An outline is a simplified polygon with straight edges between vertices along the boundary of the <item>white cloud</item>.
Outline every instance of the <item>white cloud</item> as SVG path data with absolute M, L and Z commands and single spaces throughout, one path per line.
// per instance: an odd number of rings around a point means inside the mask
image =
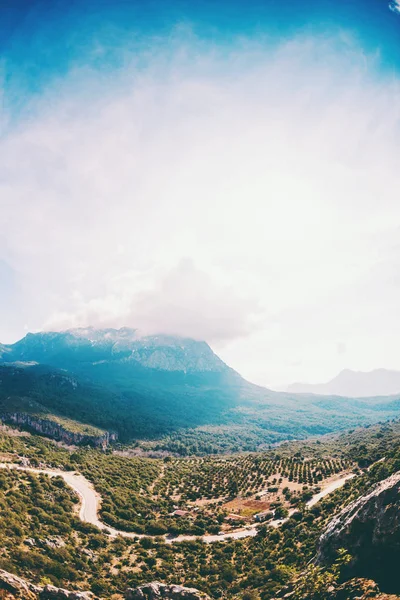
M 394 307 L 400 288 L 389 273 L 382 281 L 379 274 L 400 257 L 395 241 L 400 218 L 398 166 L 399 144 L 399 83 L 377 76 L 374 64 L 346 39 L 296 39 L 277 48 L 246 43 L 223 53 L 194 39 L 172 43 L 173 51 L 156 48 L 139 69 L 127 56 L 123 70 L 100 75 L 89 68 L 77 69 L 42 96 L 23 123 L 5 137 L 0 146 L 1 211 L 0 226 L 2 258 L 16 274 L 23 305 L 21 322 L 32 328 L 84 324 L 130 325 L 154 332 L 158 330 L 205 338 L 235 367 L 255 381 L 268 384 L 329 377 L 344 366 L 397 366 L 395 336 L 400 320 Z M 338 353 L 338 343 L 347 349 Z
M 84 326 L 89 323 L 97 327 L 122 326 L 140 327 L 142 334 L 176 334 L 210 342 L 223 342 L 249 335 L 256 327 L 261 315 L 261 309 L 247 297 L 245 293 L 238 294 L 229 286 L 196 268 L 191 259 L 185 259 L 165 273 L 153 278 L 152 287 L 146 287 L 146 283 L 138 273 L 127 273 L 122 277 L 111 280 L 104 295 L 85 302 L 78 291 L 74 295 L 75 304 L 73 313 L 55 313 L 45 325 L 45 328 L 50 330 Z
M 400 13 L 400 0 L 391 0 L 391 2 L 389 4 L 389 9 L 396 13 Z

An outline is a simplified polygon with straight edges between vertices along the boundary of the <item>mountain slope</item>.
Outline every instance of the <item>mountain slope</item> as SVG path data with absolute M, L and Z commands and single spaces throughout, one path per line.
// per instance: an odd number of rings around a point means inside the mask
M 134 330 L 126 328 L 98 330 L 90 328 L 56 332 L 30 334 L 15 344 L 6 347 L 2 357 L 3 365 L 8 366 L 24 363 L 44 365 L 49 369 L 64 369 L 91 390 L 95 387 L 102 390 L 103 401 L 94 407 L 92 400 L 93 392 L 89 391 L 89 402 L 83 402 L 81 409 L 69 400 L 57 404 L 57 408 L 69 414 L 91 413 L 91 422 L 100 426 L 117 430 L 123 440 L 141 437 L 152 437 L 181 428 L 196 426 L 207 423 L 219 423 L 224 420 L 223 413 L 237 405 L 240 398 L 239 390 L 245 381 L 217 357 L 206 343 L 168 336 L 139 337 Z M 37 374 L 37 368 L 31 367 L 29 372 Z
M 73 329 L 62 332 L 46 332 L 34 334 L 29 333 L 24 338 L 12 345 L 3 346 L 3 360 L 12 361 L 34 361 L 64 367 L 68 364 L 76 368 L 85 363 L 94 363 L 123 361 L 149 368 L 166 371 L 174 371 L 187 373 L 196 372 L 221 372 L 230 369 L 213 352 L 206 342 L 170 336 L 150 336 L 142 337 L 133 329 L 128 328 L 114 329 L 97 329 L 90 327 Z
M 293 393 L 310 393 L 328 395 L 335 395 L 353 397 L 360 397 L 383 396 L 394 395 L 400 393 L 400 372 L 392 370 L 378 369 L 368 372 L 362 372 L 345 369 L 339 373 L 336 377 L 326 383 L 320 384 L 316 384 L 294 383 L 287 388 L 287 391 Z
M 7 422 L 16 423 L 69 443 L 92 442 L 99 445 L 110 437 L 106 430 L 110 421 L 110 414 L 106 415 L 107 406 L 112 407 L 113 396 L 108 391 L 97 386 L 87 384 L 65 372 L 40 365 L 25 363 L 2 364 L 0 366 L 0 417 Z
M 123 442 L 138 439 L 155 439 L 178 432 L 193 430 L 200 427 L 215 428 L 202 433 L 212 445 L 221 438 L 221 430 L 226 435 L 228 427 L 231 438 L 238 439 L 238 448 L 250 449 L 285 439 L 325 433 L 396 417 L 400 414 L 400 402 L 397 397 L 356 399 L 275 392 L 249 383 L 220 359 L 205 342 L 170 336 L 156 336 L 140 337 L 134 329 L 102 329 L 86 328 L 57 332 L 47 332 L 28 335 L 13 345 L 3 346 L 0 361 L 4 369 L 18 369 L 14 397 L 33 399 L 44 408 L 66 417 L 110 431 L 116 431 Z M 58 384 L 60 376 L 73 378 L 77 387 L 67 391 Z M 7 400 L 12 394 L 0 380 L 0 398 Z

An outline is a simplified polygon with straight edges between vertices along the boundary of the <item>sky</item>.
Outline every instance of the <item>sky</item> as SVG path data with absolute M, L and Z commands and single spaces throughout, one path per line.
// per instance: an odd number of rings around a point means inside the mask
M 231 366 L 253 382 L 278 389 L 295 381 L 321 382 L 333 377 L 343 368 L 366 370 L 382 367 L 400 370 L 400 133 L 400 2 L 381 0 L 286 0 L 201 0 L 87 0 L 0 0 L 0 342 L 12 343 L 30 331 L 64 329 L 77 326 L 134 327 L 145 333 L 165 333 L 204 339 Z

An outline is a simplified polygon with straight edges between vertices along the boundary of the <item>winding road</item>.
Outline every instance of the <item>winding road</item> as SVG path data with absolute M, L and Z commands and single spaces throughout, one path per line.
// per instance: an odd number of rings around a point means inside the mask
M 79 518 L 84 522 L 89 523 L 115 537 L 119 535 L 125 537 L 132 538 L 159 537 L 161 536 L 152 536 L 130 532 L 120 531 L 108 526 L 98 519 L 98 515 L 100 507 L 101 499 L 100 495 L 96 492 L 92 484 L 82 475 L 76 472 L 45 469 L 38 469 L 26 467 L 11 463 L 0 463 L 0 468 L 18 470 L 38 474 L 44 474 L 50 477 L 62 477 L 67 484 L 77 493 L 81 501 L 79 512 Z M 188 535 L 181 535 L 173 537 L 168 535 L 164 536 L 167 543 L 198 540 L 200 539 L 206 543 L 210 543 L 230 539 L 239 539 L 256 536 L 258 532 L 257 526 L 251 525 L 240 530 L 220 535 L 206 535 L 202 536 Z M 306 503 L 309 508 L 321 499 L 335 490 L 343 486 L 346 481 L 354 477 L 354 474 L 349 473 L 330 482 L 322 491 L 315 495 Z M 266 524 L 271 527 L 278 527 L 288 520 L 287 518 L 283 519 L 270 521 Z M 289 517 L 296 512 L 296 509 L 292 509 L 289 513 Z

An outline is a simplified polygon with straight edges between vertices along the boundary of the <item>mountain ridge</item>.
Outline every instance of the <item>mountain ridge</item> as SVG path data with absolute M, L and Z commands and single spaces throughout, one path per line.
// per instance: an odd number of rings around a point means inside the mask
M 286 391 L 290 393 L 309 393 L 325 395 L 335 395 L 355 398 L 377 396 L 392 396 L 400 393 L 400 371 L 392 370 L 382 368 L 378 368 L 370 371 L 356 371 L 349 369 L 344 369 L 336 376 L 327 382 L 318 384 L 311 384 L 299 382 L 295 382 L 287 387 Z
M 400 414 L 400 399 L 396 397 L 351 399 L 334 396 L 277 392 L 252 384 L 223 362 L 204 341 L 165 335 L 142 336 L 134 329 L 96 329 L 91 327 L 55 332 L 30 333 L 16 343 L 1 346 L 0 364 L 5 370 L 0 383 L 0 399 L 4 414 L 13 395 L 4 383 L 10 379 L 7 369 L 16 368 L 15 388 L 20 390 L 11 403 L 18 406 L 32 400 L 56 416 L 77 421 L 79 427 L 92 425 L 109 432 L 116 432 L 123 444 L 134 440 L 157 439 L 183 432 L 206 439 L 210 449 L 221 447 L 220 426 L 231 436 L 233 446 L 248 450 L 287 439 L 300 438 L 373 423 L 383 419 L 394 418 Z M 72 378 L 77 387 L 60 386 L 61 375 Z M 205 427 L 212 428 L 206 432 L 197 430 Z
M 92 358 L 112 360 L 119 359 L 133 360 L 147 367 L 163 370 L 182 371 L 222 371 L 229 368 L 212 350 L 206 342 L 185 337 L 166 335 L 139 335 L 135 329 L 125 327 L 118 329 L 97 329 L 93 327 L 70 329 L 58 332 L 53 331 L 36 333 L 28 333 L 25 337 L 11 345 L 2 345 L 0 349 L 2 358 L 10 362 L 15 360 L 34 361 L 41 362 L 50 360 L 53 365 L 57 360 L 57 355 L 63 352 L 86 351 L 90 352 Z M 169 356 L 163 356 L 160 349 Z

